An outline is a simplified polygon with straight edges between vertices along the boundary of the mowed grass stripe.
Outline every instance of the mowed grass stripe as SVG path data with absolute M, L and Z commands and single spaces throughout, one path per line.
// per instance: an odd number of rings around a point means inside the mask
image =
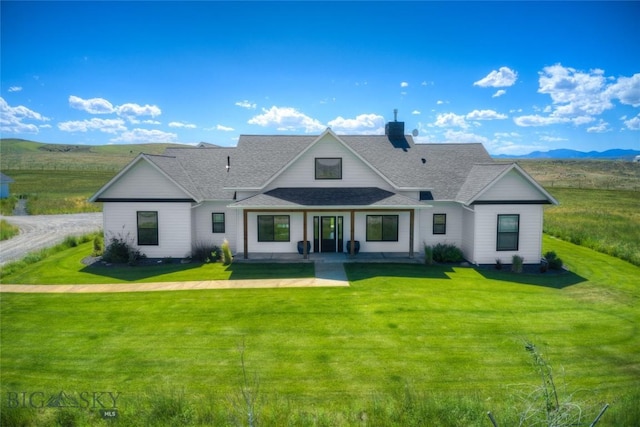
M 472 395 L 485 399 L 504 399 L 514 387 L 535 386 L 539 380 L 523 347 L 528 339 L 540 347 L 558 373 L 558 381 L 570 390 L 583 390 L 603 398 L 623 395 L 636 388 L 640 377 L 640 345 L 638 341 L 638 267 L 555 239 L 545 239 L 545 248 L 556 250 L 579 274 L 516 276 L 506 272 L 414 265 L 346 265 L 350 288 L 192 291 L 124 294 L 56 295 L 2 294 L 2 390 L 114 389 L 123 393 L 123 402 L 158 388 L 185 390 L 188 395 L 234 394 L 241 383 L 240 348 L 244 348 L 247 373 L 258 376 L 263 395 L 290 397 L 303 406 L 329 406 L 396 392 L 406 385 L 436 393 Z

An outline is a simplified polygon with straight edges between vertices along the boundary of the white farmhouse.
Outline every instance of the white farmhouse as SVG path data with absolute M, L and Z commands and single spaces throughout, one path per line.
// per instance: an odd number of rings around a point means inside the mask
M 468 261 L 477 264 L 492 264 L 498 259 L 508 264 L 514 254 L 522 255 L 525 263 L 539 263 L 542 251 L 543 205 L 559 203 L 517 164 L 494 162 L 481 144 L 415 144 L 411 136 L 404 134 L 404 122 L 387 123 L 385 135 L 338 135 L 329 129 L 316 136 L 242 135 L 236 147 L 220 147 L 203 144 L 198 147 L 170 148 L 162 155 L 140 154 L 92 197 L 91 201 L 103 203 L 105 236 L 127 233 L 134 237 L 136 248 L 149 257 L 184 257 L 190 254 L 194 245 L 205 243 L 219 246 L 226 238 L 237 257 L 251 258 L 252 253 L 300 253 L 304 259 L 309 253 L 343 252 L 357 257 L 358 252 L 397 253 L 412 257 L 423 251 L 425 245 L 446 243 L 458 246 Z

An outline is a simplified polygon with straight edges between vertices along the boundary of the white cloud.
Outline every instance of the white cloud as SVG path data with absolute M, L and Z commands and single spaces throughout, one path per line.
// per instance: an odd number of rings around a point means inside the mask
M 404 88 L 409 86 L 409 83 L 408 82 L 404 82 L 404 81 L 400 83 L 400 87 L 403 87 Z
M 597 115 L 613 107 L 609 96 L 605 93 L 606 83 L 606 78 L 603 71 L 598 69 L 587 72 L 579 71 L 569 67 L 565 67 L 559 64 L 543 68 L 539 78 L 539 92 L 550 96 L 555 107 L 552 114 L 559 116 L 592 115 Z
M 239 101 L 235 103 L 235 105 L 243 108 L 250 109 L 255 109 L 257 105 L 255 104 L 257 103 L 251 103 L 251 102 L 247 100 L 242 100 L 244 101 Z
M 115 111 L 113 106 L 108 100 L 101 98 L 82 99 L 82 98 L 72 95 L 68 99 L 70 107 L 80 110 L 85 111 L 92 114 L 107 114 L 112 113 Z
M 235 130 L 234 128 L 225 126 L 218 124 L 215 129 L 221 131 L 225 131 L 230 132 L 228 131 L 233 131 Z
M 111 139 L 110 141 L 116 143 L 138 143 L 161 142 L 175 142 L 177 138 L 177 134 L 156 130 L 150 130 L 137 128 L 130 131 L 123 132 L 121 135 L 116 138 Z
M 554 142 L 567 141 L 568 139 L 560 137 L 556 137 L 545 135 L 544 135 L 539 138 L 541 141 L 550 142 Z
M 491 96 L 494 98 L 500 97 L 501 96 L 505 94 L 506 94 L 506 90 L 501 89 L 497 91 Z
M 507 87 L 511 86 L 516 82 L 517 78 L 517 73 L 509 68 L 507 67 L 500 67 L 499 71 L 494 70 L 489 73 L 486 77 L 473 83 L 474 86 L 487 87 Z
M 161 111 L 160 108 L 154 105 L 149 105 L 147 104 L 143 106 L 133 103 L 127 103 L 116 107 L 115 109 L 116 113 L 120 116 L 130 117 L 135 116 L 148 116 L 155 117 L 161 115 Z
M 154 120 L 148 119 L 150 120 L 145 120 L 141 122 L 144 124 L 155 125 L 159 125 L 162 123 L 156 120 Z
M 250 119 L 247 123 L 258 125 L 264 127 L 275 127 L 279 131 L 293 131 L 303 129 L 306 133 L 319 132 L 327 128 L 323 124 L 291 107 L 280 107 L 272 106 L 269 110 L 262 108 L 263 113 Z
M 170 127 L 176 128 L 195 129 L 196 127 L 196 125 L 188 123 L 176 122 L 171 122 L 167 125 Z
M 447 130 L 445 133 L 446 142 L 463 143 L 480 143 L 485 144 L 489 142 L 488 138 L 483 136 L 471 133 L 460 131 Z
M 422 113 L 418 110 L 415 110 L 410 114 L 415 115 L 419 115 Z
M 106 114 L 115 113 L 120 116 L 125 117 L 132 123 L 139 123 L 135 118 L 139 116 L 149 116 L 154 117 L 161 115 L 161 111 L 159 107 L 147 104 L 143 106 L 135 103 L 127 103 L 114 107 L 111 102 L 103 98 L 97 98 L 85 99 L 72 95 L 69 98 L 69 104 L 72 108 L 84 111 L 93 114 Z
M 466 115 L 466 119 L 471 120 L 487 120 L 502 119 L 506 119 L 507 117 L 506 115 L 498 113 L 493 110 L 475 110 L 470 113 Z
M 493 135 L 497 138 L 520 138 L 521 136 L 519 133 L 515 132 L 497 132 Z
M 339 134 L 352 134 L 371 135 L 384 133 L 384 126 L 385 122 L 382 116 L 374 114 L 362 114 L 353 119 L 346 119 L 340 116 L 335 119 L 328 122 L 328 124 L 335 133 Z
M 28 120 L 33 120 L 43 122 L 49 121 L 50 119 L 24 106 L 20 106 L 12 107 L 0 96 L 0 131 L 8 133 L 38 133 L 39 129 L 37 125 L 32 123 L 24 123 Z
M 618 99 L 621 103 L 638 107 L 640 106 L 640 73 L 636 73 L 631 77 L 619 77 L 616 83 L 612 84 L 607 90 L 607 94 L 614 98 Z
M 592 133 L 602 133 L 607 132 L 611 130 L 608 123 L 602 120 L 600 120 L 599 124 L 596 125 L 591 127 L 587 128 L 587 132 Z
M 440 127 L 456 127 L 467 128 L 468 126 L 464 115 L 458 115 L 454 113 L 444 113 L 437 116 L 436 120 L 433 125 Z
M 624 121 L 624 122 L 626 126 L 629 130 L 640 130 L 640 114 L 638 114 L 638 115 L 630 119 Z
M 11 86 L 10 88 L 9 86 L 8 92 L 19 92 L 23 90 L 24 89 L 20 86 Z
M 97 130 L 105 133 L 109 133 L 113 134 L 127 130 L 122 119 L 105 119 L 93 118 L 89 120 L 62 122 L 58 123 L 58 129 L 67 132 L 84 132 Z
M 545 126 L 555 124 L 565 123 L 570 122 L 570 119 L 561 117 L 550 116 L 530 115 L 523 115 L 525 116 L 515 117 L 514 120 L 515 124 L 522 127 L 528 127 Z

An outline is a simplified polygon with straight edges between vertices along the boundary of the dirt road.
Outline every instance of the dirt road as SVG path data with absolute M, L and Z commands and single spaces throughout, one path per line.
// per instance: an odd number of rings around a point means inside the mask
M 20 228 L 20 234 L 14 238 L 0 242 L 0 265 L 20 259 L 30 252 L 57 244 L 69 235 L 81 235 L 100 230 L 102 226 L 102 213 L 86 213 L 82 214 L 54 215 L 8 216 L 0 216 L 0 218 Z

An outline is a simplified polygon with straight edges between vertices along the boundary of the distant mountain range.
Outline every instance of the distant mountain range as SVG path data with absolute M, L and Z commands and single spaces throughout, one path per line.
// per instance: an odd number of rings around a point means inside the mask
M 627 149 L 612 149 L 601 152 L 595 151 L 585 152 L 569 149 L 557 149 L 544 152 L 535 151 L 525 155 L 495 155 L 491 157 L 498 158 L 536 159 L 583 159 L 587 160 L 591 159 L 596 160 L 620 160 L 633 161 L 636 156 L 640 156 L 640 151 Z

